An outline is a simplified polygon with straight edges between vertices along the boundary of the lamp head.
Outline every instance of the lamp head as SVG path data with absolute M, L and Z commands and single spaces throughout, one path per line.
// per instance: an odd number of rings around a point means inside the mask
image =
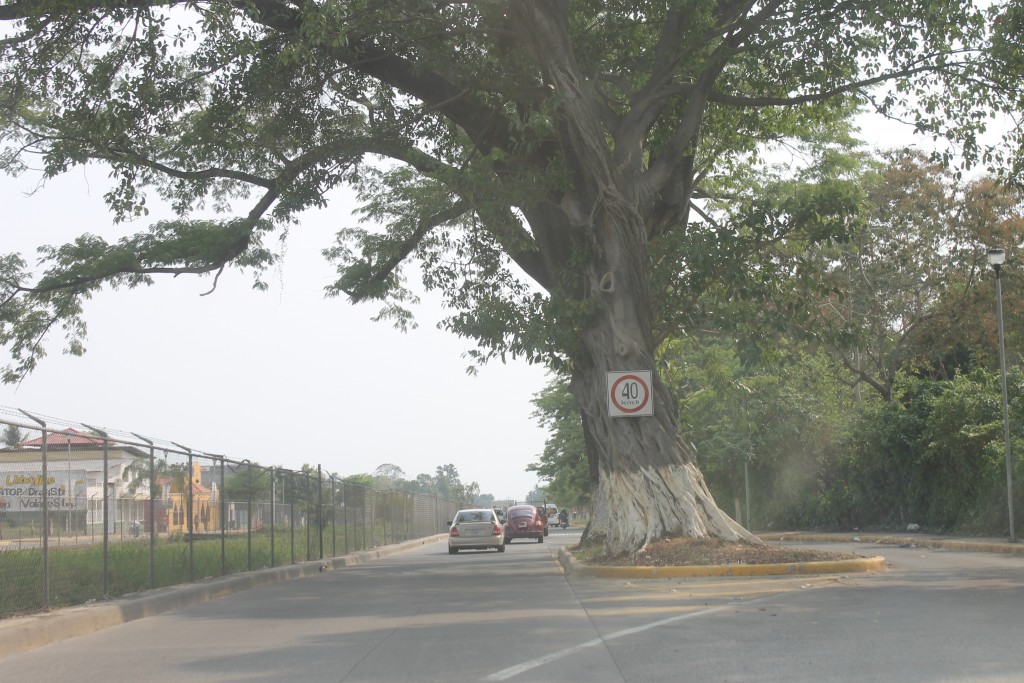
M 989 249 L 987 253 L 987 259 L 990 266 L 997 268 L 1005 262 L 1005 253 L 1003 249 Z

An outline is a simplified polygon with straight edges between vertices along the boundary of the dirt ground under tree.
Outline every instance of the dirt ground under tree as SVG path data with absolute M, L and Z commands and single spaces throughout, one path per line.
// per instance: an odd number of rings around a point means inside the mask
M 616 566 L 703 566 L 737 564 L 783 564 L 799 562 L 824 561 L 855 559 L 861 557 L 855 554 L 776 546 L 768 544 L 757 544 L 682 536 L 659 540 L 634 554 L 606 557 L 591 549 L 575 549 L 574 554 L 577 559 L 591 565 Z

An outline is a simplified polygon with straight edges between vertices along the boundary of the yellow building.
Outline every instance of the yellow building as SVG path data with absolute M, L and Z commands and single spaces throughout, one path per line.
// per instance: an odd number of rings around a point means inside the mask
M 164 507 L 158 514 L 158 527 L 161 531 L 200 534 L 220 532 L 220 509 L 218 496 L 215 490 L 202 485 L 202 469 L 200 463 L 193 463 L 189 486 L 191 490 L 191 504 L 188 488 L 183 491 L 170 491 L 162 502 Z M 191 507 L 192 526 L 190 530 L 189 523 L 190 503 Z

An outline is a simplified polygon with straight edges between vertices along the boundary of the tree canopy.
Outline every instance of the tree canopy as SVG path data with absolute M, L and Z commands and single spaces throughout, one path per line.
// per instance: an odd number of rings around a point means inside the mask
M 93 160 L 108 163 L 117 182 L 106 198 L 116 221 L 146 214 L 148 192 L 170 201 L 181 217 L 112 244 L 93 234 L 41 252 L 48 269 L 33 282 L 23 259 L 9 254 L 2 263 L 5 291 L 2 337 L 16 361 L 6 370 L 9 381 L 30 370 L 43 351 L 39 339 L 55 324 L 63 324 L 71 351 L 79 350 L 83 334 L 82 299 L 101 286 L 136 286 L 159 274 L 216 274 L 231 266 L 261 272 L 277 258 L 269 244 L 308 208 L 321 205 L 330 189 L 345 182 L 361 189 L 366 216 L 391 226 L 383 236 L 361 226 L 343 230 L 330 256 L 339 262 L 339 278 L 331 292 L 386 300 L 382 314 L 404 324 L 410 314 L 402 270 L 413 256 L 423 264 L 423 285 L 446 292 L 452 330 L 478 340 L 481 358 L 509 353 L 551 361 L 572 352 L 572 336 L 552 334 L 551 319 L 565 321 L 565 301 L 583 298 L 567 267 L 586 252 L 587 201 L 566 202 L 567 189 L 580 187 L 586 152 L 567 142 L 587 135 L 619 166 L 643 177 L 643 190 L 659 197 L 645 221 L 663 256 L 652 279 L 662 295 L 686 296 L 673 280 L 705 274 L 736 236 L 703 221 L 685 231 L 692 197 L 730 197 L 745 183 L 734 172 L 766 142 L 831 137 L 855 103 L 864 101 L 886 116 L 904 118 L 920 133 L 951 136 L 972 161 L 996 159 L 977 139 L 992 112 L 1015 111 L 1019 4 L 980 11 L 964 2 L 854 4 L 811 1 L 563 2 L 387 3 L 269 0 L 242 2 L 41 0 L 0 5 L 0 19 L 10 23 L 2 48 L 3 168 L 16 174 L 41 161 L 45 177 Z M 674 330 L 671 311 L 686 307 L 660 305 L 659 330 Z M 518 278 L 504 257 L 516 263 L 532 282 Z M 777 230 L 788 216 L 773 215 Z
M 862 220 L 846 238 L 816 245 L 803 255 L 813 276 L 792 279 L 792 299 L 803 314 L 790 317 L 790 331 L 823 345 L 843 368 L 842 379 L 859 390 L 864 387 L 888 401 L 898 374 L 905 371 L 948 379 L 972 365 L 970 355 L 989 351 L 992 334 L 991 307 L 992 287 L 986 280 L 988 246 L 1004 246 L 1014 259 L 1023 234 L 1024 197 L 1018 188 L 997 182 L 992 176 L 966 178 L 916 151 L 895 148 L 863 163 L 858 182 L 864 190 Z

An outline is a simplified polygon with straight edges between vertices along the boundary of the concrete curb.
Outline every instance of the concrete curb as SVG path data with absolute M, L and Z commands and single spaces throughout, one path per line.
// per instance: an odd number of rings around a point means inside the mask
M 1024 555 L 1024 544 L 1015 544 L 990 540 L 969 540 L 950 538 L 937 538 L 926 536 L 904 536 L 880 534 L 845 533 L 841 534 L 820 534 L 797 532 L 787 532 L 783 533 L 760 533 L 758 537 L 765 541 L 849 542 L 857 542 L 942 549 L 965 552 L 985 552 Z
M 564 548 L 560 548 L 558 558 L 566 574 L 604 578 L 633 578 L 637 579 L 672 578 L 724 577 L 845 573 L 886 570 L 886 558 L 879 556 L 846 560 L 769 564 L 744 564 L 697 566 L 606 566 L 586 565 L 579 562 Z
M 0 658 L 38 648 L 46 645 L 164 612 L 189 606 L 260 586 L 318 574 L 323 566 L 328 570 L 359 565 L 446 538 L 444 534 L 437 535 L 323 560 L 310 561 L 216 578 L 197 583 L 167 587 L 121 597 L 113 600 L 72 607 L 0 621 Z

